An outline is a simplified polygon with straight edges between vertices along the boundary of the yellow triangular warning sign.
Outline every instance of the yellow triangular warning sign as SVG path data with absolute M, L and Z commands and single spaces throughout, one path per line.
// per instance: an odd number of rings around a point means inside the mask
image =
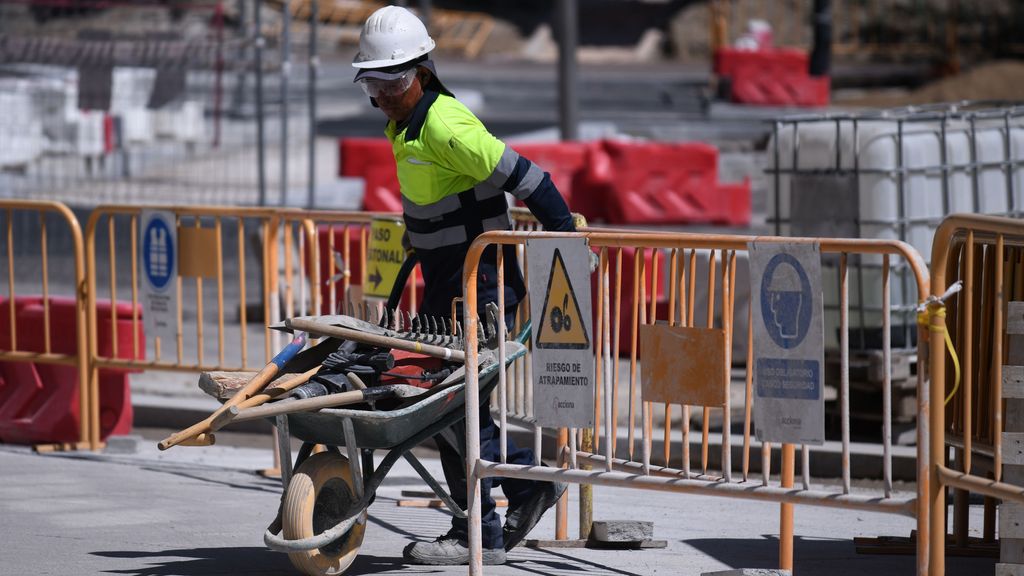
M 559 250 L 555 248 L 553 258 L 536 343 L 537 348 L 556 349 L 588 349 L 590 345 L 589 338 L 581 317 L 579 305 Z

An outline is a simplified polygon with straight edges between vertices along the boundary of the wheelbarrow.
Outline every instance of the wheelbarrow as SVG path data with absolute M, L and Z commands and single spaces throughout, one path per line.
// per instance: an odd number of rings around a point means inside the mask
M 451 425 L 464 418 L 465 387 L 464 368 L 460 368 L 441 384 L 417 393 L 404 389 L 385 410 L 379 405 L 373 410 L 342 408 L 288 414 L 284 427 L 278 419 L 279 438 L 282 446 L 290 446 L 290 435 L 303 441 L 294 463 L 294 471 L 287 481 L 278 515 L 265 532 L 264 541 L 270 549 L 287 553 L 296 569 L 311 575 L 340 575 L 352 564 L 362 543 L 368 507 L 374 499 L 376 491 L 399 458 L 404 458 L 456 516 L 465 517 L 467 513 L 457 506 L 451 497 L 410 451 L 426 439 L 445 432 Z M 482 350 L 479 356 L 480 399 L 487 399 L 498 381 L 499 367 L 495 350 Z M 525 354 L 526 348 L 519 341 L 505 342 L 505 368 Z M 374 450 L 387 450 L 386 456 L 374 466 Z M 325 447 L 322 452 L 312 453 L 317 445 Z M 458 446 L 458 438 L 449 441 Z

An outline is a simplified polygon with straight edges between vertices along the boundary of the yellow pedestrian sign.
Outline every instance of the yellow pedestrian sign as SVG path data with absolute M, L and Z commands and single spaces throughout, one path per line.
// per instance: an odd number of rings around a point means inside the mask
M 364 295 L 385 298 L 389 296 L 405 257 L 405 252 L 402 246 L 402 238 L 404 231 L 404 223 L 400 220 L 376 218 L 371 222 L 370 236 L 367 249 L 366 262 L 364 269 Z
M 554 251 L 544 301 L 542 318 L 538 328 L 537 347 L 551 349 L 589 349 L 590 341 L 582 317 L 579 304 L 560 252 L 556 247 Z

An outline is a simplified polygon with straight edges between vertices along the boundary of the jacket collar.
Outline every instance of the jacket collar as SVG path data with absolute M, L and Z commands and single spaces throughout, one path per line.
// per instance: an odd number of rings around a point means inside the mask
M 439 92 L 431 90 L 426 90 L 414 109 L 412 113 L 408 119 L 400 124 L 396 125 L 396 133 L 400 133 L 404 129 L 406 130 L 405 137 L 406 142 L 413 141 L 419 138 L 422 127 L 425 122 L 426 116 L 430 108 L 439 96 Z

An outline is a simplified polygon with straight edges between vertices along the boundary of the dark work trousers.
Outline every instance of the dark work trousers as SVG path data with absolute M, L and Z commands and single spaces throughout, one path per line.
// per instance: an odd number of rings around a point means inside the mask
M 497 513 L 495 500 L 491 495 L 491 488 L 499 484 L 509 502 L 509 509 L 518 507 L 535 491 L 538 481 L 489 477 L 481 480 L 482 528 L 482 542 L 485 549 L 503 548 L 501 519 Z M 452 446 L 442 438 L 436 437 L 445 479 L 454 501 L 465 511 L 467 502 L 466 464 L 464 455 L 465 433 L 464 418 L 450 428 L 458 443 L 458 447 Z M 497 463 L 500 459 L 500 429 L 492 419 L 486 397 L 479 411 L 480 427 L 480 458 Z M 507 463 L 527 466 L 535 464 L 533 449 L 518 448 L 509 437 L 507 443 Z M 452 524 L 454 535 L 463 540 L 468 536 L 468 520 L 453 517 Z
M 518 507 L 536 490 L 537 481 L 507 478 L 488 477 L 481 480 L 482 534 L 483 549 L 503 548 L 501 519 L 497 513 L 495 500 L 491 495 L 491 489 L 500 485 L 509 503 L 509 510 Z M 465 451 L 465 422 L 463 418 L 449 429 L 454 435 L 458 446 L 453 446 L 439 435 L 435 437 L 446 482 L 455 502 L 465 511 L 467 503 L 467 493 Z M 482 405 L 479 410 L 480 432 L 480 457 L 485 460 L 496 462 L 500 461 L 500 430 L 490 414 L 488 396 L 481 398 Z M 533 450 L 529 448 L 518 448 L 511 438 L 507 438 L 507 463 L 521 465 L 532 465 L 536 463 Z M 468 520 L 453 517 L 452 524 L 454 535 L 463 540 L 468 536 Z M 515 306 L 505 315 L 506 326 L 514 326 Z

